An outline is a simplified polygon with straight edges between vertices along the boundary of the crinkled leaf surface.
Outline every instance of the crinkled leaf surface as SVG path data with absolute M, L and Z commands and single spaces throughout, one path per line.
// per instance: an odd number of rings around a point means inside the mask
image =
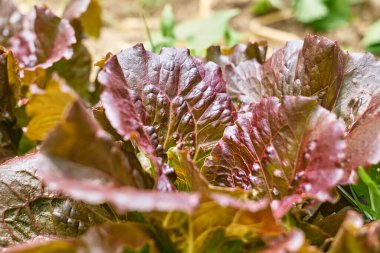
M 316 198 L 321 201 L 334 201 L 334 188 L 339 182 L 343 175 L 342 165 L 346 144 L 344 140 L 344 125 L 337 119 L 335 115 L 324 109 L 314 100 L 304 97 L 286 97 L 282 99 L 272 98 L 264 99 L 253 105 L 249 112 L 239 116 L 235 125 L 227 128 L 222 139 L 216 145 L 202 170 L 207 179 L 213 184 L 221 186 L 236 187 L 255 191 L 256 198 L 269 197 L 274 200 L 282 200 L 274 203 L 276 215 L 281 217 L 290 208 L 293 202 L 298 202 L 304 197 Z
M 338 92 L 341 86 L 343 77 L 346 55 L 339 47 L 336 42 L 316 36 L 306 36 L 304 43 L 297 41 L 288 42 L 285 46 L 274 53 L 258 70 L 252 71 L 250 65 L 253 64 L 249 61 L 242 62 L 228 72 L 230 79 L 241 85 L 240 83 L 248 82 L 250 85 L 246 84 L 247 88 L 254 89 L 254 92 L 248 90 L 247 94 L 251 94 L 252 100 L 257 101 L 262 97 L 275 96 L 280 97 L 286 95 L 301 96 L 309 96 L 318 99 L 325 108 L 331 109 Z
M 254 103 L 264 97 L 273 96 L 281 97 L 286 95 L 301 96 L 309 96 L 319 100 L 321 105 L 334 112 L 346 122 L 347 126 L 351 126 L 353 122 L 365 112 L 371 100 L 372 96 L 380 92 L 378 68 L 380 68 L 380 64 L 373 55 L 360 53 L 347 53 L 341 50 L 337 43 L 326 38 L 315 36 L 306 36 L 304 41 L 290 41 L 282 48 L 278 50 L 260 67 L 255 66 L 258 70 L 253 71 L 252 62 L 248 61 L 239 62 L 229 73 L 227 80 L 237 80 L 238 85 L 257 90 L 254 94 L 248 90 L 244 93 L 251 98 Z M 232 83 L 227 82 L 227 87 Z
M 378 95 L 373 97 L 366 111 L 355 121 L 347 135 L 347 141 L 348 145 L 347 154 L 347 162 L 350 167 L 349 168 L 353 170 L 360 166 L 367 167 L 374 164 L 378 164 L 380 161 L 380 133 L 379 129 L 380 123 L 380 92 Z
M 135 153 L 124 154 L 122 150 L 111 138 L 86 111 L 79 102 L 74 102 L 65 119 L 46 139 L 41 149 L 44 155 L 41 159 L 40 166 L 43 175 L 49 186 L 61 190 L 73 198 L 96 204 L 110 202 L 120 211 L 131 210 L 149 211 L 154 210 L 169 210 L 176 209 L 191 212 L 198 204 L 200 194 L 168 193 L 145 190 L 140 190 L 133 187 L 144 188 L 152 188 L 152 181 L 150 176 L 142 170 L 141 165 L 131 158 Z
M 296 41 L 288 42 L 286 46 L 278 50 L 261 66 L 255 61 L 250 60 L 241 62 L 237 66 L 233 65 L 225 67 L 224 76 L 227 82 L 227 89 L 233 98 L 238 98 L 244 105 L 253 102 L 258 102 L 261 98 L 272 96 L 281 97 L 287 95 L 298 95 L 307 96 L 317 99 L 321 105 L 334 112 L 345 121 L 348 133 L 352 128 L 353 133 L 348 134 L 349 146 L 348 150 L 360 150 L 364 156 L 355 156 L 355 159 L 350 158 L 346 166 L 347 174 L 342 183 L 352 182 L 354 178 L 352 171 L 358 165 L 368 166 L 380 160 L 378 142 L 378 135 L 376 129 L 376 113 L 378 106 L 376 95 L 380 93 L 380 73 L 380 64 L 373 55 L 360 53 L 347 53 L 341 50 L 337 43 L 326 38 L 315 36 L 307 36 L 304 42 Z M 356 139 L 352 136 L 363 136 L 359 133 L 366 133 L 366 139 Z
M 18 11 L 17 7 L 14 5 L 12 0 L 0 0 L 0 44 L 6 46 L 8 46 L 8 39 L 17 34 L 21 31 L 23 27 L 22 23 L 24 18 L 22 14 Z
M 92 228 L 86 233 L 80 237 L 72 240 L 55 240 L 48 242 L 31 242 L 30 244 L 26 244 L 11 248 L 6 252 L 19 253 L 54 253 L 58 252 L 63 253 L 73 253 L 78 252 L 89 253 L 100 252 L 127 253 L 131 252 L 152 253 L 156 253 L 160 252 L 156 245 L 151 232 L 148 227 L 142 224 L 131 222 L 125 222 L 127 223 L 115 224 L 108 224 Z
M 132 138 L 136 140 L 141 148 L 149 153 L 154 153 L 165 158 L 167 149 L 179 144 L 186 148 L 191 148 L 195 161 L 200 164 L 216 142 L 222 135 L 225 127 L 232 124 L 235 117 L 235 110 L 225 90 L 225 85 L 219 68 L 213 63 L 202 64 L 199 60 L 190 56 L 188 50 L 164 48 L 159 55 L 146 51 L 140 43 L 132 48 L 124 50 L 109 59 L 99 76 L 99 80 L 104 86 L 104 91 L 101 96 L 102 102 L 108 119 L 117 132 L 126 139 Z
M 66 7 L 63 14 L 63 18 L 64 18 L 72 22 L 72 21 L 79 20 L 81 28 L 82 28 L 85 34 L 99 38 L 102 25 L 102 16 L 101 18 L 102 9 L 99 0 L 71 0 Z
M 64 196 L 48 189 L 42 183 L 39 175 L 37 171 L 38 167 L 38 161 L 37 156 L 32 155 L 11 159 L 0 166 L 0 212 L 1 216 L 0 221 L 0 246 L 4 247 L 19 243 L 40 236 L 57 237 L 73 237 L 84 232 L 92 225 L 116 220 L 117 218 L 109 207 L 105 205 L 94 206 L 71 200 Z
M 266 54 L 268 45 L 266 41 L 256 42 L 252 43 L 250 42 L 246 44 L 238 44 L 230 48 L 225 49 L 218 46 L 210 46 L 207 50 L 206 61 L 212 61 L 223 67 L 223 66 L 231 64 L 233 65 L 237 65 L 241 62 L 248 60 L 255 60 L 260 63 L 264 63 L 266 59 Z
M 13 113 L 13 110 L 17 103 L 19 99 L 20 91 L 20 81 L 18 75 L 18 67 L 14 57 L 11 51 L 5 51 L 0 46 L 0 131 L 1 135 L 0 142 L 0 161 L 16 153 L 18 145 L 21 135 L 21 130 L 16 124 L 16 119 Z
M 31 119 L 27 127 L 25 134 L 30 140 L 44 140 L 47 135 L 58 123 L 62 121 L 68 108 L 71 106 L 76 96 L 57 76 L 53 76 L 49 81 L 44 91 L 36 87 L 34 92 L 31 96 L 26 108 L 26 112 Z
M 47 7 L 35 7 L 35 17 L 33 29 L 29 30 L 25 29 L 16 36 L 15 36 L 10 40 L 11 48 L 21 65 L 29 69 L 33 70 L 37 68 L 47 68 L 51 66 L 56 62 L 63 58 L 69 59 L 73 54 L 73 50 L 72 46 L 76 41 L 74 29 L 70 25 L 67 20 L 61 19 L 53 14 Z

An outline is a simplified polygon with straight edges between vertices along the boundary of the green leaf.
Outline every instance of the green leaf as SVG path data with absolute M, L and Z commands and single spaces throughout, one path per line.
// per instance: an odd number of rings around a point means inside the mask
M 305 23 L 309 23 L 323 18 L 327 16 L 329 12 L 329 11 L 325 4 L 326 1 L 322 0 L 297 0 L 293 1 L 293 10 L 296 17 L 299 21 Z
M 328 15 L 320 19 L 313 22 L 309 23 L 314 29 L 319 30 L 329 30 L 337 28 L 345 24 L 350 20 L 351 16 L 351 7 L 350 0 L 326 0 L 325 3 L 329 11 L 328 10 Z
M 368 195 L 369 199 L 366 200 L 368 201 L 373 211 L 374 210 L 375 211 L 377 215 L 376 215 L 379 220 L 380 216 L 380 190 L 378 186 L 371 178 L 361 166 L 358 170 L 358 173 L 362 181 L 368 188 Z
M 252 10 L 253 14 L 257 15 L 261 15 L 266 13 L 270 11 L 273 7 L 270 0 L 259 0 L 252 6 Z
M 231 10 L 220 11 L 213 13 L 210 17 L 186 21 L 179 24 L 175 27 L 175 36 L 180 42 L 183 41 L 188 48 L 200 50 L 205 49 L 212 44 L 219 43 L 225 39 L 225 35 L 228 29 L 229 22 L 232 18 L 238 14 L 238 9 L 229 9 Z
M 378 20 L 369 27 L 362 41 L 362 43 L 365 47 L 367 51 L 369 51 L 373 53 L 380 53 L 380 20 Z
M 164 37 L 171 38 L 175 38 L 174 32 L 174 28 L 175 24 L 173 10 L 172 11 L 172 7 L 170 4 L 166 4 L 164 8 L 161 15 L 161 22 L 160 27 L 161 33 L 163 36 Z

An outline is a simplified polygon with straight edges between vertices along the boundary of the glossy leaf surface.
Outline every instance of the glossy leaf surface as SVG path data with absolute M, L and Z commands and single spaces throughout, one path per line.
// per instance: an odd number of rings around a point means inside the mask
M 101 96 L 105 112 L 110 122 L 117 132 L 127 140 L 131 138 L 136 140 L 147 153 L 165 157 L 168 149 L 180 144 L 186 148 L 191 148 L 196 163 L 201 163 L 212 147 L 222 135 L 225 127 L 232 124 L 235 117 L 234 107 L 225 91 L 225 84 L 222 78 L 220 70 L 215 64 L 209 63 L 204 65 L 197 59 L 190 56 L 188 50 L 174 49 L 162 49 L 160 56 L 145 50 L 142 45 L 137 45 L 132 48 L 123 51 L 109 59 L 99 77 L 100 82 L 104 85 L 105 89 Z
M 316 198 L 322 201 L 334 201 L 334 186 L 339 183 L 343 175 L 342 163 L 345 154 L 344 125 L 331 113 L 319 106 L 316 101 L 303 97 L 285 97 L 280 100 L 273 98 L 264 99 L 259 103 L 253 105 L 250 111 L 240 116 L 234 126 L 228 127 L 225 132 L 223 137 L 212 151 L 211 158 L 207 159 L 202 171 L 206 177 L 212 184 L 229 187 L 240 187 L 247 190 L 254 190 L 257 199 L 266 196 L 274 200 L 282 200 L 274 205 L 278 216 L 281 216 L 292 206 L 293 202 L 298 202 L 304 197 Z

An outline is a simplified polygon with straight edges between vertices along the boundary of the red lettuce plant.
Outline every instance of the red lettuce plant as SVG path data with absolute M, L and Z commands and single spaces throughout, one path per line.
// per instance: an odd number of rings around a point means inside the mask
M 83 33 L 98 36 L 100 31 L 85 22 L 101 13 L 98 1 L 70 1 L 61 19 L 45 7 L 36 7 L 34 16 L 23 16 L 9 0 L 0 2 L 0 43 L 4 45 L 0 50 L 0 149 L 3 162 L 0 167 L 0 246 L 7 252 L 328 252 L 379 252 L 379 222 L 375 221 L 366 224 L 354 208 L 341 197 L 335 186 L 356 182 L 356 168 L 375 165 L 380 162 L 379 95 L 378 61 L 370 54 L 354 54 L 343 51 L 336 42 L 316 36 L 307 36 L 304 41 L 290 42 L 266 60 L 266 42 L 235 46 L 230 49 L 211 47 L 205 60 L 192 57 L 187 49 L 163 49 L 159 55 L 149 52 L 140 44 L 116 54 L 97 64 L 101 67 L 96 81 L 100 86 L 100 97 L 89 91 L 90 80 L 87 75 L 91 69 L 89 54 L 81 42 Z M 27 152 L 29 145 L 33 148 L 27 154 L 18 156 L 22 146 Z M 27 144 L 26 138 L 37 142 Z

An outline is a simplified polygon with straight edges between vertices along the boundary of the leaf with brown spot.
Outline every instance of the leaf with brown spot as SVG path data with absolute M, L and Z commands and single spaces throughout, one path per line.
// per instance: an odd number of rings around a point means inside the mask
M 68 21 L 55 16 L 47 7 L 35 7 L 35 17 L 33 27 L 31 30 L 25 29 L 17 35 L 10 39 L 10 47 L 16 57 L 22 66 L 30 70 L 34 70 L 37 68 L 41 68 L 45 69 L 51 67 L 56 62 L 63 58 L 69 59 L 73 54 L 73 50 L 72 46 L 76 41 L 74 30 L 68 22 Z

